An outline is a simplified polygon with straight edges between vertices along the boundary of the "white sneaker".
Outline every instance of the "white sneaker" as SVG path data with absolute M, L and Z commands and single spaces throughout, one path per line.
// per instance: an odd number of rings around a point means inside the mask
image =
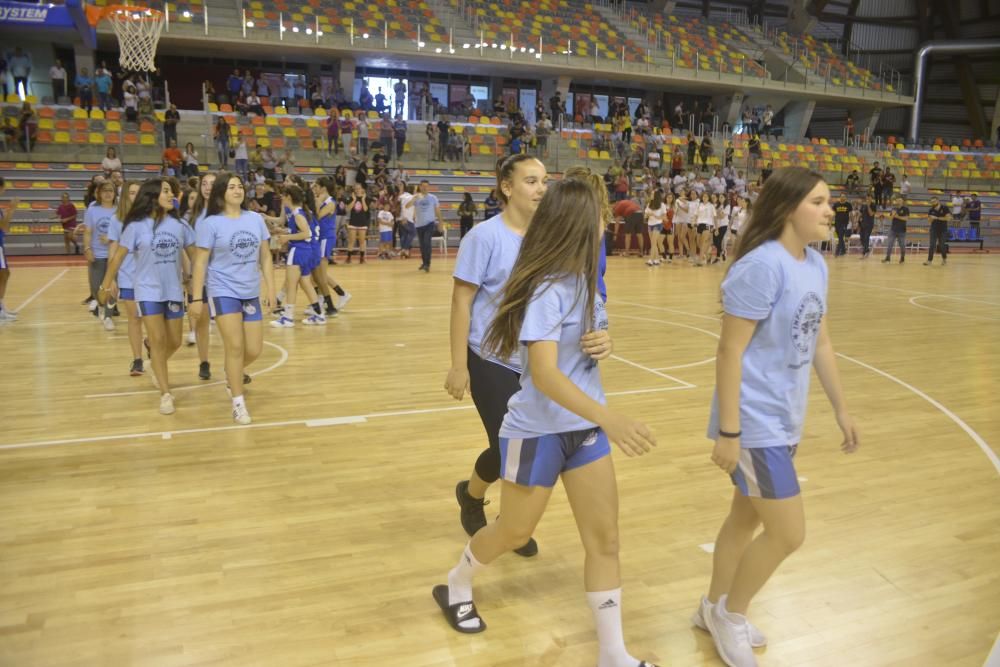
M 281 328 L 293 328 L 295 325 L 295 321 L 283 315 L 278 319 L 270 322 L 270 327 Z
M 186 346 L 192 346 L 196 344 L 196 333 L 192 330 L 187 334 L 186 339 Z
M 750 641 L 749 623 L 745 616 L 725 611 L 725 603 L 727 596 L 723 595 L 717 604 L 712 607 L 711 612 L 704 618 L 712 636 L 717 652 L 725 664 L 731 667 L 757 667 L 757 663 Z
M 351 293 L 345 292 L 345 294 L 339 298 L 337 306 L 337 310 L 343 310 L 352 298 Z
M 159 410 L 160 414 L 167 415 L 173 414 L 175 412 L 174 401 L 172 394 L 168 393 L 161 395 L 161 398 Z
M 657 266 L 661 265 L 661 260 L 657 259 L 658 260 L 653 260 L 654 265 Z
M 232 410 L 233 419 L 235 423 L 242 425 L 249 425 L 252 421 L 248 411 L 244 403 L 234 404 Z
M 0 321 L 13 321 L 17 320 L 17 314 L 8 310 L 4 309 L 0 309 Z
M 91 299 L 87 304 L 88 310 L 92 313 L 96 312 L 98 308 L 98 303 L 95 299 Z
M 655 265 L 655 262 L 652 260 L 647 260 L 646 265 L 651 267 Z
M 698 608 L 691 618 L 692 624 L 702 630 L 708 631 L 708 627 L 705 620 L 711 612 L 713 607 L 712 603 L 703 595 Z M 757 648 L 763 647 L 767 645 L 767 638 L 761 631 L 748 620 L 750 635 L 750 642 L 752 647 Z
M 327 322 L 326 316 L 322 315 L 312 314 L 302 320 L 303 323 L 308 326 L 325 325 Z
M 105 317 L 103 321 L 103 326 L 105 330 L 110 332 L 115 330 L 115 326 L 114 322 L 111 317 Z

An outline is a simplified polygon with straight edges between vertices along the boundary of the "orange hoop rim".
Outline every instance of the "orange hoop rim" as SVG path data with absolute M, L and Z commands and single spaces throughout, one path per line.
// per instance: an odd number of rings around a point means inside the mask
M 163 12 L 154 8 L 129 5 L 112 5 L 101 7 L 90 5 L 86 5 L 86 15 L 88 22 L 92 27 L 96 27 L 99 22 L 114 14 L 121 13 L 128 13 L 133 20 L 144 21 L 162 20 L 163 16 Z

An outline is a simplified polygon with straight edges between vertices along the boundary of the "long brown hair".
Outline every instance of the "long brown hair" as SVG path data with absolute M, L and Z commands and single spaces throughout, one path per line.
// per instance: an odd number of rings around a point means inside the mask
M 776 170 L 765 182 L 755 203 L 752 208 L 748 221 L 740 231 L 734 251 L 733 261 L 729 265 L 730 269 L 741 258 L 764 243 L 778 238 L 783 231 L 788 218 L 818 183 L 824 180 L 820 173 L 801 167 L 787 167 Z
M 197 183 L 195 189 L 197 194 L 194 203 L 188 212 L 189 214 L 188 223 L 193 227 L 201 214 L 207 210 L 208 202 L 208 198 L 204 197 L 202 193 L 202 189 L 203 181 L 208 177 L 212 177 L 217 178 L 217 174 L 213 172 L 203 172 L 197 179 Z M 211 191 L 209 197 L 211 196 Z
M 124 220 L 132 204 L 132 200 L 129 196 L 130 181 L 123 180 L 118 198 L 116 213 L 116 218 L 120 221 Z
M 610 225 L 614 218 L 606 186 L 602 176 L 594 172 L 588 166 L 576 165 L 564 171 L 564 178 L 573 178 L 581 180 L 590 185 L 597 197 L 602 216 L 605 226 Z
M 572 306 L 577 307 L 580 297 L 585 297 L 587 319 L 592 317 L 596 291 L 599 251 L 599 224 L 603 215 L 596 192 L 588 182 L 579 178 L 567 178 L 549 187 L 535 212 L 522 242 L 521 249 L 502 294 L 502 298 L 495 317 L 486 332 L 482 345 L 485 350 L 502 358 L 511 358 L 520 346 L 519 337 L 526 309 L 532 298 L 551 286 L 553 282 L 567 278 L 582 278 L 585 289 Z

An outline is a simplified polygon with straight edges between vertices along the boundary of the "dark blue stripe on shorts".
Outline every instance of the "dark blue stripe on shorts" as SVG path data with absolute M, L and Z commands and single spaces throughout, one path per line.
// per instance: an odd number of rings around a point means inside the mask
M 532 479 L 533 467 L 539 442 L 539 437 L 523 439 L 520 450 L 520 456 L 518 469 L 516 483 L 527 486 L 531 484 Z

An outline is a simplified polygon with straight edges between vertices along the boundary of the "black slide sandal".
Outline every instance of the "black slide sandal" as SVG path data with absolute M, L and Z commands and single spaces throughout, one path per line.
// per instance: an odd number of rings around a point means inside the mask
M 474 634 L 482 632 L 486 629 L 486 624 L 478 614 L 474 603 L 470 602 L 448 605 L 448 585 L 438 585 L 433 588 L 432 595 L 445 616 L 450 626 L 458 632 L 466 634 Z M 476 628 L 464 628 L 459 623 L 477 618 L 480 625 Z M 460 613 L 464 610 L 464 614 Z

